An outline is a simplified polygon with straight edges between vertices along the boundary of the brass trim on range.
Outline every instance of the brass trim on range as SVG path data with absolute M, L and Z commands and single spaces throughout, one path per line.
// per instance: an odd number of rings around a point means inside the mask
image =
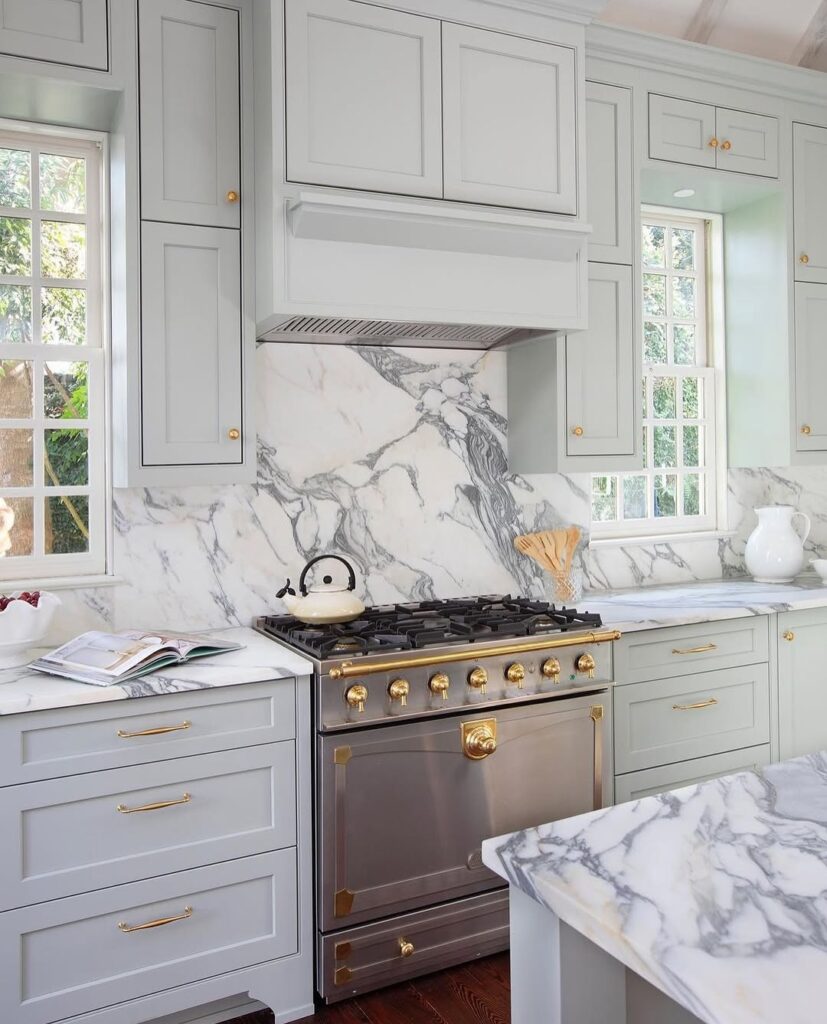
M 190 906 L 186 906 L 181 914 L 165 918 L 158 919 L 138 925 L 130 925 L 124 922 L 118 922 L 117 927 L 121 932 L 126 934 L 160 927 L 191 918 L 193 915 L 193 908 Z
M 603 732 L 604 708 L 603 704 L 591 705 L 589 714 L 594 724 L 594 810 L 601 809 L 603 805 Z
M 483 760 L 495 752 L 497 748 L 497 718 L 486 719 L 460 723 L 462 751 L 465 756 L 472 760 Z
M 333 752 L 333 763 L 337 765 L 347 765 L 352 756 L 352 748 L 349 746 L 343 746 L 341 747 L 336 747 Z
M 339 917 L 347 916 L 351 911 L 353 905 L 355 893 L 346 888 L 336 891 L 334 898 L 334 916 Z
M 706 700 L 689 704 L 675 704 L 672 706 L 672 710 L 679 711 L 684 711 L 702 709 L 717 705 L 719 702 L 717 698 L 711 697 Z
M 133 807 L 129 807 L 123 804 L 118 804 L 116 808 L 117 812 L 124 814 L 130 814 L 158 810 L 166 808 L 189 803 L 192 799 L 191 795 L 186 791 L 180 798 L 165 801 L 161 801 Z
M 334 947 L 334 959 L 338 961 L 346 960 L 350 957 L 352 950 L 352 945 L 350 941 L 344 941 L 340 942 L 337 942 Z
M 711 642 L 706 644 L 694 647 L 682 649 L 674 648 L 672 650 L 672 655 L 687 655 L 704 653 L 717 650 L 717 644 Z
M 334 984 L 338 986 L 346 983 L 350 981 L 353 975 L 352 971 L 347 965 L 336 969 L 334 973 Z
M 185 720 L 179 724 L 167 726 L 163 726 L 135 731 L 127 731 L 122 729 L 118 729 L 116 734 L 118 738 L 132 738 L 159 735 L 190 729 L 192 722 Z
M 618 641 L 622 635 L 618 630 L 604 630 L 557 637 L 537 638 L 498 647 L 474 647 L 471 652 L 467 646 L 461 649 L 370 664 L 345 662 L 330 668 L 328 674 L 331 679 L 344 679 L 419 667 L 455 662 L 478 661 L 485 658 L 518 654 L 541 650 Z

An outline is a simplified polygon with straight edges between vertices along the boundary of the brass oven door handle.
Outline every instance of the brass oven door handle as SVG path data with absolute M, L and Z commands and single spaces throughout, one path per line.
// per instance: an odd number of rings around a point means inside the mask
M 158 810 L 166 808 L 189 803 L 193 797 L 186 791 L 180 798 L 164 801 L 156 802 L 134 807 L 129 807 L 123 804 L 118 804 L 116 808 L 117 812 L 124 814 L 130 814 Z
M 165 918 L 162 918 L 136 925 L 130 925 L 125 922 L 119 922 L 117 926 L 120 931 L 126 934 L 160 927 L 191 918 L 193 915 L 193 908 L 190 906 L 186 906 L 181 914 Z
M 159 735 L 185 730 L 191 728 L 191 721 L 186 720 L 175 725 L 157 727 L 138 731 L 127 731 L 119 728 L 116 735 L 120 738 L 130 738 Z
M 675 648 L 671 651 L 673 655 L 687 655 L 704 653 L 717 650 L 717 645 L 714 643 L 708 643 L 706 644 L 690 648 L 681 649 Z
M 703 701 L 689 704 L 675 704 L 672 706 L 672 710 L 679 711 L 683 711 L 701 709 L 717 705 L 719 702 L 717 698 L 711 697 Z

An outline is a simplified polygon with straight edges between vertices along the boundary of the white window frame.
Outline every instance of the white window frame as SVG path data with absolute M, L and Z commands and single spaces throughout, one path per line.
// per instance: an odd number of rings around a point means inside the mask
M 3 498 L 32 497 L 34 508 L 34 554 L 0 558 L 0 581 L 20 586 L 100 582 L 111 572 L 112 508 L 109 370 L 108 246 L 108 154 L 106 134 L 0 119 L 0 148 L 26 148 L 32 152 L 31 169 L 32 208 L 0 207 L 0 216 L 23 216 L 32 221 L 32 275 L 24 276 L 0 275 L 0 284 L 23 285 L 32 287 L 32 343 L 0 343 L 0 360 L 33 359 L 33 417 L 29 419 L 3 419 L 2 425 L 33 430 L 33 486 L 3 488 L 0 493 Z M 87 157 L 85 215 L 38 210 L 40 152 Z M 86 224 L 86 281 L 43 279 L 40 274 L 40 234 L 38 228 L 41 220 L 60 220 Z M 85 287 L 87 295 L 87 328 L 85 345 L 65 345 L 41 342 L 39 290 L 43 286 Z M 87 420 L 49 419 L 43 415 L 44 392 L 42 367 L 45 362 L 88 361 L 89 399 Z M 88 484 L 84 486 L 45 486 L 44 429 L 51 427 L 88 429 Z M 87 552 L 46 554 L 43 548 L 45 537 L 45 498 L 69 495 L 89 496 L 89 544 Z
M 703 425 L 703 460 L 706 485 L 703 516 L 654 517 L 652 480 L 656 476 L 673 475 L 678 477 L 677 503 L 680 508 L 683 477 L 694 470 L 680 465 L 673 468 L 645 466 L 638 470 L 595 473 L 593 477 L 615 477 L 617 481 L 617 508 L 623 509 L 623 485 L 625 476 L 647 476 L 647 517 L 639 519 L 604 521 L 591 520 L 592 535 L 597 542 L 615 540 L 661 541 L 716 534 L 726 530 L 727 461 L 725 375 L 723 218 L 718 214 L 644 205 L 641 210 L 641 227 L 648 219 L 679 228 L 696 227 L 703 220 L 703 237 L 696 251 L 702 254 L 703 267 L 696 267 L 696 301 L 707 315 L 696 322 L 696 353 L 705 351 L 705 365 L 687 365 L 643 363 L 645 395 L 642 423 L 647 437 L 647 463 L 652 454 L 652 426 L 665 423 L 649 416 L 652 380 L 660 375 L 678 380 L 678 423 L 676 434 L 679 457 L 682 450 L 682 425 Z M 705 406 L 703 419 L 680 420 L 680 380 L 684 377 L 704 378 Z M 643 322 L 672 319 L 651 317 L 641 313 L 639 344 L 643 345 Z M 642 253 L 639 249 L 638 272 L 642 295 L 642 279 L 647 270 L 643 263 Z M 671 271 L 666 269 L 667 293 Z M 685 276 L 686 272 L 677 271 L 676 276 Z

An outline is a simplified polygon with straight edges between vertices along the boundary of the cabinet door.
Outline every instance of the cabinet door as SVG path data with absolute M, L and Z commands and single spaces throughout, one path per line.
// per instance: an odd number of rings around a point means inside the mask
M 827 648 L 827 608 L 778 614 L 778 667 L 780 756 L 781 760 L 827 749 L 827 660 L 824 655 Z
M 0 53 L 61 64 L 101 70 L 108 70 L 107 0 L 4 0 L 0 6 Z
M 638 386 L 634 348 L 632 267 L 593 263 L 589 269 L 589 328 L 566 337 L 566 409 L 567 455 L 572 456 L 599 456 L 635 454 L 635 391 Z
M 716 109 L 716 136 L 719 142 L 716 152 L 718 168 L 726 170 L 778 178 L 778 120 L 774 117 L 721 108 Z
M 827 283 L 827 188 L 827 128 L 794 123 L 793 127 L 794 143 L 794 218 L 795 278 L 799 281 Z
M 577 210 L 575 51 L 570 48 L 447 23 L 443 24 L 443 77 L 445 198 L 571 214 Z
M 230 464 L 242 461 L 242 338 L 240 304 L 240 255 L 239 232 L 233 230 L 146 222 L 142 226 L 142 418 L 143 461 L 144 465 Z
M 144 219 L 239 228 L 240 148 L 239 123 L 240 90 L 238 50 L 239 38 L 238 12 L 190 0 L 142 0 L 140 7 L 141 214 Z
M 649 154 L 650 158 L 713 168 L 716 164 L 716 149 L 711 143 L 716 137 L 716 110 L 715 106 L 650 93 L 649 100 Z
M 591 261 L 633 264 L 632 108 L 630 89 L 589 82 L 586 86 L 587 181 L 588 217 L 594 231 L 587 242 Z
M 798 451 L 827 451 L 827 403 L 824 396 L 824 387 L 827 380 L 827 286 L 816 284 L 795 283 L 795 383 L 796 447 Z
M 440 21 L 346 0 L 286 0 L 286 63 L 287 175 L 289 180 L 386 192 L 437 197 L 442 196 L 442 142 L 440 76 Z

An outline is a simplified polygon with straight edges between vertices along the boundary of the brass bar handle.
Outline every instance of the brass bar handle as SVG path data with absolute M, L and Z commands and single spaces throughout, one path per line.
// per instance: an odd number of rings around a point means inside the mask
M 160 735 L 190 729 L 192 722 L 185 720 L 175 725 L 157 727 L 143 730 L 133 731 L 127 731 L 119 728 L 116 735 L 120 738 L 130 738 Z
M 134 807 L 129 807 L 123 804 L 118 804 L 116 808 L 117 812 L 124 814 L 130 814 L 157 810 L 189 803 L 192 799 L 191 795 L 186 791 L 180 798 L 164 801 L 156 802 Z
M 719 702 L 717 698 L 711 697 L 706 700 L 690 704 L 675 704 L 672 706 L 672 710 L 679 711 L 684 711 L 702 709 L 717 705 Z
M 126 934 L 160 927 L 191 918 L 193 915 L 193 908 L 190 906 L 186 906 L 181 914 L 165 918 L 158 919 L 138 925 L 130 925 L 125 922 L 118 922 L 117 928 L 122 932 Z
M 671 651 L 673 655 L 687 655 L 711 652 L 718 649 L 716 643 L 708 643 L 706 644 L 690 648 L 681 649 L 675 648 Z

